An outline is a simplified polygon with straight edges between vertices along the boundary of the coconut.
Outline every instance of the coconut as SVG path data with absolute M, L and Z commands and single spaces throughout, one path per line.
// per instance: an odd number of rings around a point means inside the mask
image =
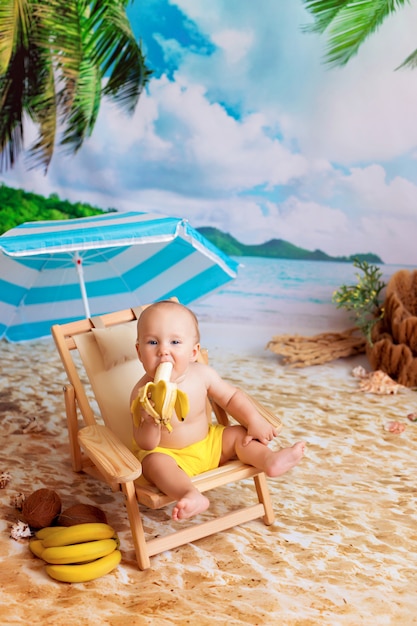
M 100 522 L 101 523 L 107 523 L 106 514 L 100 509 L 92 505 L 80 503 L 77 503 L 62 511 L 58 519 L 58 525 L 63 526 L 71 526 L 76 524 Z
M 22 505 L 22 515 L 29 526 L 35 529 L 43 528 L 52 525 L 55 520 L 61 512 L 61 500 L 59 496 L 55 491 L 45 488 L 41 488 L 29 495 L 24 501 Z

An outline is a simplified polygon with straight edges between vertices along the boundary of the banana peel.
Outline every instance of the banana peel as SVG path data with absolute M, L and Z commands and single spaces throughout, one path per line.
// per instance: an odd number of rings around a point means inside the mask
M 187 394 L 177 388 L 177 384 L 170 381 L 173 365 L 169 362 L 162 362 L 157 368 L 153 382 L 149 382 L 139 389 L 138 397 L 132 402 L 131 409 L 135 426 L 138 427 L 141 421 L 140 414 L 141 407 L 154 419 L 155 423 L 164 426 L 170 432 L 172 432 L 171 420 L 174 410 L 178 418 L 182 421 L 184 420 L 189 411 L 189 403 Z

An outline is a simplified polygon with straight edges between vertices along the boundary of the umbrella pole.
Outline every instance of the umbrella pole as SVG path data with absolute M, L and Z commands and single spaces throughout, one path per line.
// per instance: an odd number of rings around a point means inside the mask
M 86 317 L 90 319 L 91 315 L 87 295 L 85 284 L 83 268 L 82 264 L 82 260 L 77 250 L 74 255 L 74 263 L 75 263 L 80 285 L 81 294 L 84 306 Z

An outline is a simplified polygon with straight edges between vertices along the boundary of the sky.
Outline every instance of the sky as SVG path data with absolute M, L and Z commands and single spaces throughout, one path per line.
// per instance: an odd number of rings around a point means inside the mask
M 415 2 L 390 17 L 344 68 L 330 69 L 323 63 L 326 37 L 305 33 L 302 26 L 312 21 L 300 0 L 136 0 L 128 10 L 133 29 L 142 41 L 148 64 L 155 72 L 132 117 L 128 117 L 109 102 L 103 101 L 94 133 L 74 158 L 56 154 L 46 177 L 41 170 L 26 171 L 23 161 L 13 170 L 0 175 L 2 182 L 47 196 L 53 192 L 71 201 L 85 201 L 105 209 L 151 211 L 188 218 L 193 227 L 215 226 L 247 244 L 280 238 L 310 250 L 320 249 L 332 256 L 374 252 L 387 264 L 417 265 L 417 70 L 396 69 L 416 45 L 417 6 Z

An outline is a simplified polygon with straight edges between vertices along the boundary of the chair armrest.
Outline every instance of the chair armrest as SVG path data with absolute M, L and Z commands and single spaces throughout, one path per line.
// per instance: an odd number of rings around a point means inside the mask
M 85 427 L 80 430 L 78 434 L 78 441 L 94 464 L 109 482 L 124 483 L 130 482 L 135 480 L 141 475 L 142 471 L 141 463 L 134 455 L 118 438 L 110 429 L 105 426 L 96 424 Z
M 255 406 L 257 410 L 263 418 L 271 424 L 278 430 L 282 430 L 282 422 L 278 417 L 252 396 L 245 391 L 241 390 L 249 399 Z

